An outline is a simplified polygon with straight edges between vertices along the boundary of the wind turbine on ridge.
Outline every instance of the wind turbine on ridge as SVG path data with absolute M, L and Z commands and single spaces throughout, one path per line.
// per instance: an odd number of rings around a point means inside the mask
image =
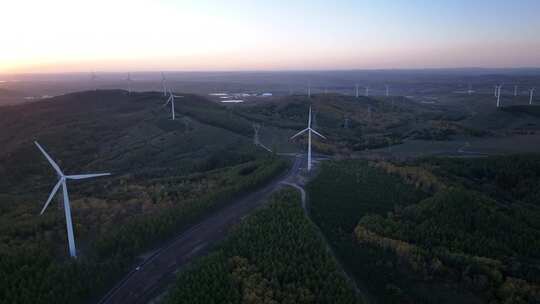
M 308 155 L 307 166 L 307 171 L 310 172 L 312 167 L 311 160 L 311 153 L 312 155 L 311 148 L 311 141 L 312 133 L 313 133 L 324 139 L 326 139 L 327 138 L 311 128 L 311 122 L 312 114 L 311 105 L 309 108 L 309 115 L 307 128 L 299 132 L 289 139 L 293 139 L 301 135 L 306 132 L 307 132 L 308 136 L 308 150 L 307 157 Z
M 163 106 L 164 107 L 171 103 L 171 106 L 172 120 L 175 120 L 175 98 L 183 98 L 183 96 L 178 96 L 173 94 L 173 93 L 169 88 L 169 97 L 167 101 Z
M 92 178 L 104 176 L 109 176 L 110 173 L 87 174 L 77 175 L 65 175 L 58 165 L 54 161 L 37 141 L 34 141 L 35 144 L 45 157 L 57 173 L 59 179 L 57 183 L 53 188 L 45 204 L 40 213 L 42 215 L 52 200 L 55 195 L 58 191 L 60 187 L 62 187 L 63 197 L 64 210 L 65 214 L 67 231 L 68 239 L 68 246 L 71 258 L 76 258 L 76 248 L 75 244 L 72 220 L 71 215 L 70 203 L 68 193 L 67 184 L 67 180 L 79 180 Z
M 128 72 L 126 80 L 128 84 L 128 93 L 130 96 L 132 89 L 132 81 L 131 74 L 132 73 Z
M 500 85 L 498 85 L 496 90 L 497 94 L 496 92 L 497 100 L 497 108 L 501 107 L 500 106 L 500 98 L 502 86 L 502 84 Z
M 91 77 L 90 81 L 91 79 L 92 87 L 93 87 L 95 91 L 97 91 L 97 87 L 96 82 L 97 77 L 94 71 L 92 71 L 91 74 L 90 79 Z
M 165 97 L 167 92 L 166 89 L 166 84 L 165 86 L 166 78 L 164 72 L 161 72 L 161 81 L 163 93 L 164 98 Z
M 253 124 L 254 134 L 254 144 L 264 149 L 269 152 L 272 152 L 272 150 L 267 147 L 263 144 L 261 142 L 259 136 L 259 131 L 261 127 L 261 125 L 259 124 Z

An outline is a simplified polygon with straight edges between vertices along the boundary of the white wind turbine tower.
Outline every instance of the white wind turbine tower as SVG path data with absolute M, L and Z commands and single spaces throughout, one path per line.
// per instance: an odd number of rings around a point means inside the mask
M 497 91 L 496 97 L 497 95 L 497 108 L 501 107 L 500 106 L 500 98 L 502 85 L 498 85 L 497 88 L 496 93 Z
M 175 120 L 175 98 L 181 98 L 184 96 L 178 96 L 173 94 L 171 90 L 169 90 L 169 97 L 167 101 L 163 106 L 164 107 L 171 103 L 171 106 L 172 120 Z
M 518 93 L 518 85 L 515 85 L 514 88 L 514 97 L 517 97 Z
M 311 160 L 311 138 L 312 133 L 313 133 L 325 139 L 327 138 L 325 137 L 316 131 L 311 128 L 311 107 L 310 105 L 309 111 L 309 115 L 307 128 L 299 132 L 290 138 L 293 139 L 306 132 L 308 133 L 308 154 L 307 167 L 307 171 L 310 172 L 312 167 Z
M 271 152 L 273 151 L 260 142 L 259 133 L 259 132 L 261 125 L 259 124 L 253 124 L 254 134 L 254 142 L 255 146 L 258 146 L 264 149 L 269 152 Z
M 132 83 L 131 74 L 132 73 L 128 72 L 126 80 L 128 84 L 128 94 L 131 94 L 132 88 Z
M 167 92 L 166 91 L 166 86 L 165 81 L 166 83 L 166 78 L 164 72 L 161 72 L 161 81 L 163 93 L 164 98 L 165 97 Z
M 309 99 L 311 96 L 311 83 L 309 83 L 308 86 L 307 93 Z
M 58 191 L 60 187 L 62 187 L 63 195 L 64 212 L 65 212 L 67 232 L 68 236 L 68 244 L 70 256 L 74 258 L 76 257 L 76 251 L 73 228 L 71 214 L 70 204 L 67 187 L 67 180 L 79 180 L 92 178 L 111 175 L 108 173 L 91 174 L 75 175 L 66 175 L 62 172 L 60 168 L 39 144 L 36 140 L 35 144 L 49 162 L 56 172 L 59 179 L 57 183 L 54 187 L 49 196 L 45 204 L 40 213 L 42 215 L 55 195 Z
M 533 96 L 535 89 L 536 88 L 532 88 L 529 90 L 530 96 L 529 105 L 532 105 L 533 100 Z
M 97 77 L 95 73 L 96 72 L 91 72 L 90 81 L 91 79 L 92 87 L 93 87 L 95 91 L 97 91 L 97 87 L 96 82 Z
M 471 95 L 473 91 L 472 89 L 472 85 L 470 82 L 468 85 L 468 92 L 467 90 L 468 95 Z
M 389 86 L 387 85 L 385 85 L 386 95 L 387 98 L 389 95 Z

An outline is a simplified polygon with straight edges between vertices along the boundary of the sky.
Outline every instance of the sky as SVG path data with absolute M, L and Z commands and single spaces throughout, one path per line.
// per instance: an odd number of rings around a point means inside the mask
M 526 0 L 328 0 L 213 0 L 0 0 L 0 73 L 78 72 L 99 71 L 169 71 L 176 70 L 197 71 L 220 70 L 304 70 L 383 69 L 480 67 L 540 67 L 540 0 Z

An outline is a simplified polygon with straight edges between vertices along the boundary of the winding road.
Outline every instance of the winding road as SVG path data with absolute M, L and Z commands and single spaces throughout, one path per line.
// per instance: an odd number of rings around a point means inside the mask
M 183 232 L 167 245 L 159 249 L 148 257 L 134 269 L 130 272 L 97 303 L 102 304 L 125 303 L 135 304 L 140 303 L 147 303 L 160 294 L 175 278 L 175 274 L 191 261 L 192 259 L 205 253 L 215 244 L 226 236 L 230 228 L 240 221 L 258 207 L 264 204 L 271 194 L 282 187 L 286 183 L 292 184 L 301 171 L 302 157 L 295 156 L 294 162 L 288 172 L 278 177 L 261 189 L 228 204 L 189 229 Z

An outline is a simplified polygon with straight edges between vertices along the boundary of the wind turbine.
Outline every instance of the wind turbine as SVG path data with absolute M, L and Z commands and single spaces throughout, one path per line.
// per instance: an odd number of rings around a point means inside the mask
M 49 162 L 56 172 L 58 176 L 59 180 L 52 190 L 45 204 L 40 213 L 42 215 L 52 200 L 55 195 L 58 191 L 60 187 L 62 187 L 63 195 L 63 201 L 66 220 L 66 224 L 68 237 L 68 244 L 70 255 L 71 257 L 76 258 L 76 251 L 72 221 L 71 214 L 70 203 L 68 195 L 67 184 L 67 180 L 79 180 L 92 178 L 104 176 L 109 176 L 110 173 L 89 174 L 77 175 L 66 175 L 62 172 L 60 168 L 52 159 L 40 145 L 36 140 L 35 144 Z
M 518 93 L 518 85 L 515 85 L 514 88 L 514 97 L 517 97 Z
M 498 85 L 497 88 L 497 108 L 501 107 L 500 106 L 500 98 L 502 85 Z
M 132 81 L 130 72 L 128 72 L 126 80 L 128 84 L 128 94 L 131 94 L 131 89 Z
M 532 105 L 533 100 L 533 96 L 535 89 L 536 88 L 532 88 L 529 90 L 530 96 L 529 105 Z
M 498 95 L 498 85 L 495 85 L 494 88 L 494 95 L 497 99 Z
M 271 149 L 270 149 L 260 142 L 259 133 L 259 132 L 261 125 L 259 124 L 253 124 L 254 134 L 254 144 L 264 149 L 269 152 L 272 152 Z
M 307 92 L 308 98 L 311 98 L 311 83 L 309 83 L 308 86 Z
M 97 87 L 96 82 L 97 77 L 95 73 L 95 72 L 92 71 L 91 74 L 90 79 L 92 84 L 92 88 L 93 87 L 95 91 L 97 91 Z
M 166 84 L 165 86 L 166 78 L 164 72 L 161 72 L 161 81 L 163 93 L 164 98 L 165 97 L 167 92 L 166 91 Z
M 169 97 L 167 101 L 163 106 L 164 107 L 171 103 L 171 106 L 172 120 L 175 120 L 175 98 L 181 98 L 184 96 L 178 96 L 173 94 L 171 90 L 169 88 Z
M 308 154 L 307 171 L 310 172 L 312 167 L 311 162 L 311 138 L 312 133 L 313 133 L 319 136 L 324 139 L 326 139 L 326 137 L 325 137 L 316 131 L 311 128 L 311 107 L 310 105 L 309 111 L 309 115 L 307 128 L 299 132 L 290 138 L 293 139 L 297 137 L 306 132 L 308 133 Z
M 470 82 L 468 85 L 468 92 L 467 90 L 468 95 L 471 95 L 473 92 L 472 88 L 472 84 Z
M 349 127 L 349 122 L 350 120 L 347 115 L 344 115 L 344 122 L 343 127 L 346 129 L 350 128 Z
M 387 98 L 389 95 L 389 86 L 387 85 L 385 85 L 386 95 Z

